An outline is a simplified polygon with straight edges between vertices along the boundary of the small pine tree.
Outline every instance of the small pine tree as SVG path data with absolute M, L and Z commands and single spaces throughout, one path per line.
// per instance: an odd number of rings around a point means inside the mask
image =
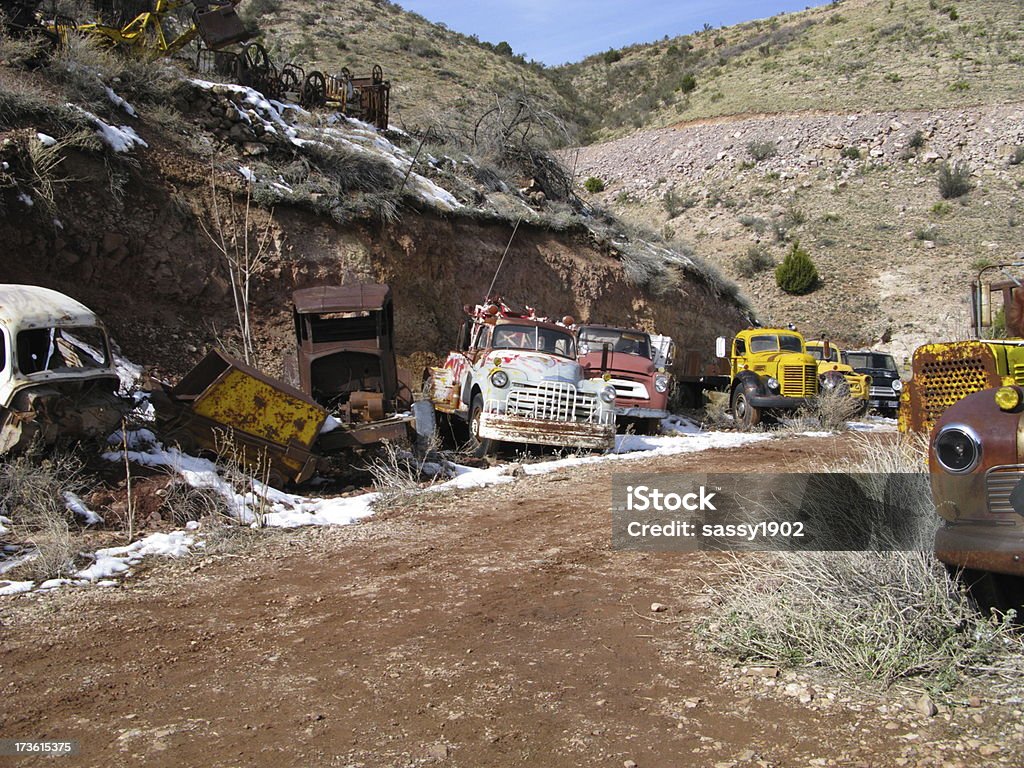
M 603 180 L 597 177 L 588 177 L 584 183 L 584 188 L 590 193 L 595 194 L 604 191 L 605 187 Z
M 801 295 L 811 292 L 818 284 L 819 276 L 816 268 L 808 253 L 800 247 L 799 241 L 795 241 L 782 262 L 776 269 L 775 273 L 777 285 L 785 292 L 796 295 Z

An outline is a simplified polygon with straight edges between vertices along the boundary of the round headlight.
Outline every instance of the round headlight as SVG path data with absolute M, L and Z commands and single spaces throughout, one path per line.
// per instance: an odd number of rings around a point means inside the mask
M 901 392 L 903 388 L 903 383 L 901 379 L 897 379 L 892 382 L 892 388 L 894 392 Z
M 780 387 L 779 381 L 775 377 L 769 376 L 766 383 L 768 389 L 772 391 L 778 391 Z
M 492 384 L 496 387 L 503 388 L 509 385 L 509 377 L 507 373 L 501 370 L 499 370 L 492 373 L 490 378 Z
M 822 378 L 822 385 L 829 389 L 834 389 L 837 385 L 839 383 L 837 377 L 831 375 L 827 375 Z
M 1021 390 L 1013 386 L 1003 386 L 998 389 L 995 394 L 995 401 L 998 407 L 1004 411 L 1014 411 L 1021 405 L 1022 399 Z
M 610 404 L 614 402 L 616 395 L 616 391 L 614 386 L 607 386 L 600 391 L 599 395 L 602 401 Z
M 669 377 L 664 374 L 656 374 L 654 381 L 654 387 L 657 392 L 662 393 L 666 392 L 669 386 Z
M 981 451 L 981 444 L 975 435 L 962 426 L 948 426 L 943 428 L 935 438 L 934 447 L 936 457 L 940 465 L 947 471 L 951 473 L 964 473 L 973 469 L 979 462 Z

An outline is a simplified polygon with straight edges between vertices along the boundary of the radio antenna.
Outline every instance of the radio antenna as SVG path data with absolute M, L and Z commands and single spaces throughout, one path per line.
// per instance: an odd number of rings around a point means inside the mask
M 521 216 L 516 223 L 511 236 L 497 268 L 495 274 L 484 298 L 485 303 L 490 298 L 499 273 L 501 268 L 508 253 L 522 219 Z

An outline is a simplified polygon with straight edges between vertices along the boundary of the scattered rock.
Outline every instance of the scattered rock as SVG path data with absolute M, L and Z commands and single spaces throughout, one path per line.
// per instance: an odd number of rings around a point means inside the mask
M 667 611 L 667 606 L 663 604 L 658 602 L 651 603 L 650 610 L 651 612 L 658 613 Z
M 933 717 L 939 712 L 935 704 L 927 693 L 924 693 L 916 702 L 914 706 L 914 710 L 925 717 Z
M 443 743 L 439 743 L 431 745 L 427 749 L 427 757 L 435 760 L 445 760 L 449 755 L 449 747 Z

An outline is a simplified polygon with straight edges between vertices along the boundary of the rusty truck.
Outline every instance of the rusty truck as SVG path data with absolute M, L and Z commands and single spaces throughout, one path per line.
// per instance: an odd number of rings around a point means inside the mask
M 498 298 L 483 304 L 465 308 L 468 317 L 461 327 L 457 348 L 450 352 L 443 366 L 429 369 L 424 389 L 440 418 L 468 427 L 470 449 L 480 457 L 495 451 L 501 442 L 604 450 L 614 445 L 616 388 L 604 379 L 588 379 L 578 359 L 577 342 L 570 316 L 557 323 L 536 316 L 533 310 L 515 310 Z
M 123 414 L 133 406 L 118 395 L 120 384 L 107 331 L 94 313 L 81 303 L 57 291 L 35 286 L 0 284 L 0 453 L 24 450 L 36 444 L 51 445 L 61 439 L 104 438 L 118 427 Z
M 269 376 L 220 351 L 213 351 L 174 387 L 163 385 L 152 395 L 161 432 L 183 444 L 219 452 L 228 447 L 252 469 L 266 473 L 272 486 L 305 482 L 319 469 L 328 469 L 331 457 L 375 446 L 383 441 L 413 439 L 412 418 L 406 413 L 412 396 L 395 361 L 393 303 L 389 285 L 369 285 L 307 287 L 293 292 L 293 320 L 296 350 L 285 359 L 285 382 Z
M 637 427 L 641 434 L 658 434 L 661 420 L 669 415 L 669 403 L 673 387 L 673 378 L 668 369 L 672 363 L 674 344 L 669 337 L 659 336 L 657 345 L 649 334 L 641 330 L 620 328 L 606 325 L 582 324 L 577 329 L 579 360 L 590 378 L 604 380 L 616 389 L 615 409 L 618 428 Z
M 984 282 L 984 273 L 991 269 L 1007 270 L 1016 267 L 1024 267 L 1022 262 L 986 266 L 981 270 L 972 288 L 972 323 L 973 339 L 926 344 L 915 349 L 911 362 L 911 377 L 901 389 L 898 418 L 899 430 L 906 432 L 930 433 L 944 411 L 971 393 L 1005 384 L 1024 385 L 1024 293 L 1019 289 L 1020 281 L 1012 277 L 992 282 Z M 994 304 L 1001 304 L 994 313 Z M 987 334 L 994 338 L 982 338 Z
M 936 534 L 935 551 L 939 559 L 962 574 L 975 590 L 981 602 L 1003 610 L 1021 607 L 1024 602 L 1024 449 L 1019 438 L 1024 432 L 1024 386 L 1011 384 L 970 393 L 945 409 L 937 419 L 929 447 L 929 467 L 933 499 L 942 523 Z

